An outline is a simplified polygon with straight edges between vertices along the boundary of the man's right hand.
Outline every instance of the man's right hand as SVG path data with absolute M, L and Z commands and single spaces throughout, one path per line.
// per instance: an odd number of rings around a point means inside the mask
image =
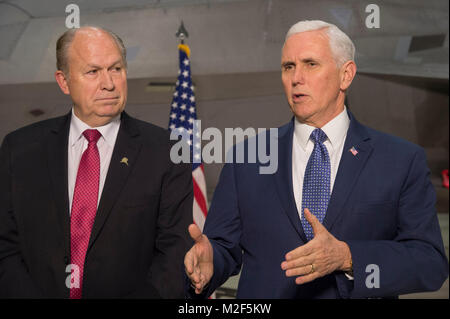
M 207 236 L 202 234 L 198 226 L 194 224 L 191 224 L 188 229 L 191 237 L 195 242 L 192 248 L 186 253 L 184 261 L 185 269 L 187 275 L 191 281 L 191 282 L 196 294 L 200 294 L 209 282 L 214 272 L 213 265 L 213 251 L 212 246 Z

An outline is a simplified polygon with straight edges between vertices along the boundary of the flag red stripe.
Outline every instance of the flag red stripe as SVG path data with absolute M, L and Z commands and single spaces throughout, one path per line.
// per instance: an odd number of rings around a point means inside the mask
M 202 192 L 195 179 L 193 178 L 194 197 L 202 211 L 205 216 L 207 215 L 207 207 L 205 198 Z

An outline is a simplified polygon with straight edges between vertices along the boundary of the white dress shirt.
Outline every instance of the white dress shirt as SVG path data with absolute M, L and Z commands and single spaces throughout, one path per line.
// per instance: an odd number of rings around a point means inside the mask
M 70 211 L 71 213 L 75 184 L 79 165 L 83 153 L 87 148 L 88 142 L 82 133 L 87 129 L 97 129 L 101 134 L 101 136 L 97 142 L 100 158 L 100 176 L 98 197 L 97 206 L 100 199 L 113 152 L 114 147 L 120 126 L 120 115 L 116 116 L 111 122 L 103 126 L 92 128 L 77 117 L 72 109 L 68 146 L 68 187 Z
M 300 123 L 297 119 L 295 119 L 293 139 L 292 160 L 292 172 L 294 196 L 299 216 L 301 219 L 303 180 L 306 167 L 310 156 L 314 147 L 314 142 L 309 138 L 315 127 Z M 331 194 L 342 154 L 345 141 L 350 122 L 345 105 L 344 110 L 337 116 L 321 128 L 327 136 L 324 144 L 329 154 L 331 168 L 330 193 Z

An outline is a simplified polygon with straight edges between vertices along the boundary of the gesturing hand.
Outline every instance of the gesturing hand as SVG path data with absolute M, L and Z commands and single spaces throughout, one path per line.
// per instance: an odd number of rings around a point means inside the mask
M 208 283 L 213 275 L 213 250 L 211 244 L 206 235 L 203 235 L 197 225 L 191 224 L 188 229 L 191 237 L 195 242 L 193 246 L 186 254 L 184 260 L 185 269 L 186 273 L 189 278 L 196 293 L 200 294 Z
M 351 254 L 348 245 L 344 242 L 338 240 L 331 234 L 327 230 L 313 214 L 306 208 L 304 212 L 304 216 L 311 225 L 314 233 L 314 238 L 307 243 L 289 252 L 285 256 L 286 260 L 281 263 L 281 268 L 286 271 L 286 276 L 290 277 L 297 276 L 295 280 L 296 284 L 303 284 L 324 276 L 337 270 L 348 271 L 351 269 Z

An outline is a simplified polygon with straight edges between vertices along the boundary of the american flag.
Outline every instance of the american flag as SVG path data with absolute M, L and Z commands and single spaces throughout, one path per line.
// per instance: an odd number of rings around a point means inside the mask
M 169 123 L 169 130 L 177 130 L 180 132 L 187 132 L 189 137 L 188 144 L 190 145 L 192 168 L 192 172 L 194 191 L 193 219 L 202 231 L 204 224 L 208 209 L 207 204 L 206 184 L 203 166 L 201 162 L 201 151 L 200 134 L 198 131 L 196 138 L 193 137 L 194 129 L 194 122 L 197 118 L 196 111 L 196 106 L 194 92 L 194 87 L 192 83 L 189 57 L 190 55 L 190 50 L 188 46 L 184 44 L 178 45 L 179 53 L 179 68 L 175 91 L 173 94 Z
M 353 155 L 354 156 L 355 156 L 359 153 L 358 152 L 354 146 L 349 150 Z

